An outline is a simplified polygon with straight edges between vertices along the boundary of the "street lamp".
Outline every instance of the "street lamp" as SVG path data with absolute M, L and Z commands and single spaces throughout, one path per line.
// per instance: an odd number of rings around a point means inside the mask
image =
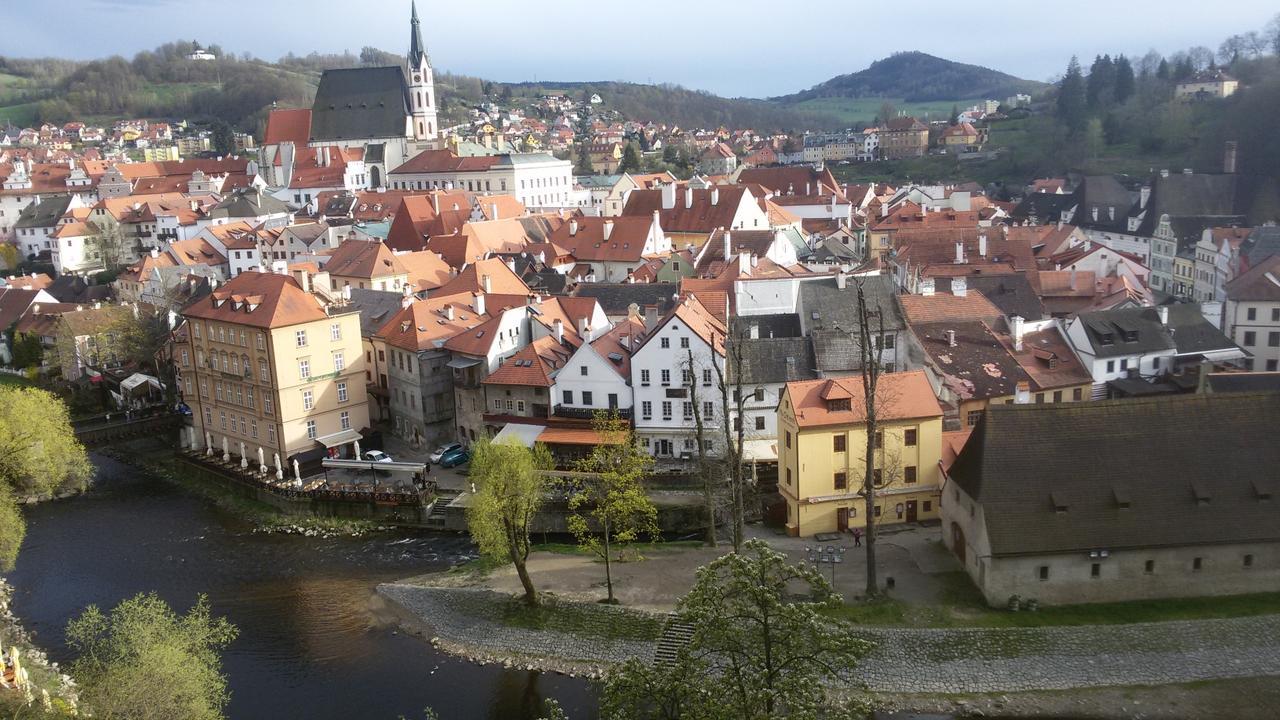
M 812 548 L 806 545 L 805 550 L 808 561 L 816 567 L 826 564 L 831 566 L 831 580 L 833 587 L 835 584 L 835 576 L 836 566 L 843 561 L 843 556 L 847 549 L 843 546 L 838 547 L 829 545 L 827 546 L 816 546 Z

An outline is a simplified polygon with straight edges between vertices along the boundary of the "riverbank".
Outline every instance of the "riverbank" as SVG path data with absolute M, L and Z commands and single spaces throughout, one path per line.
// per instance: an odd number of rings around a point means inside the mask
M 1247 615 L 1236 617 L 1136 623 L 1026 627 L 930 628 L 853 625 L 877 647 L 845 680 L 844 693 L 869 693 L 882 708 L 903 711 L 964 713 L 1014 717 L 1188 717 L 1228 717 L 1265 717 L 1272 706 L 1253 695 L 1236 696 L 1235 704 L 1219 705 L 1225 688 L 1260 683 L 1280 686 L 1280 615 Z M 648 553 L 651 559 L 614 566 L 624 607 L 600 605 L 602 569 L 588 557 L 536 551 L 530 558 L 531 575 L 540 589 L 554 588 L 551 604 L 533 624 L 522 616 L 510 568 L 483 568 L 424 576 L 381 585 L 377 591 L 409 619 L 402 623 L 447 652 L 476 661 L 598 677 L 626 659 L 652 660 L 667 612 L 692 581 L 692 569 L 725 550 L 693 548 Z M 646 623 L 649 631 L 630 635 L 623 643 L 599 627 L 626 627 L 630 622 Z M 1231 713 L 1215 714 L 1225 706 Z
M 78 704 L 78 696 L 74 679 L 62 672 L 57 663 L 50 661 L 47 654 L 33 644 L 29 634 L 11 608 L 14 589 L 4 579 L 0 577 L 0 649 L 7 653 L 16 646 L 21 666 L 27 673 L 30 684 L 28 697 L 20 697 L 17 691 L 0 688 L 0 711 L 14 710 L 13 717 L 19 717 L 17 709 L 29 703 L 43 703 L 47 700 L 49 708 L 68 715 L 74 714 Z M 0 668 L 4 660 L 0 658 Z

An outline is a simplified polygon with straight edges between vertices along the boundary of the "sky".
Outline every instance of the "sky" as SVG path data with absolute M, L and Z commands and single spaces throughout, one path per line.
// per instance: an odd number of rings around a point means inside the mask
M 1062 73 L 1071 54 L 1090 59 L 1101 53 L 1142 55 L 1152 48 L 1166 55 L 1197 44 L 1215 49 L 1227 35 L 1262 29 L 1280 8 L 1274 0 L 1219 0 L 1209 6 L 1199 0 L 1073 0 L 1066 2 L 1007 0 L 957 4 L 952 0 L 919 0 L 910 4 L 862 0 L 736 0 L 732 3 L 667 0 L 627 3 L 575 0 L 546 3 L 493 0 L 480 4 L 420 0 L 423 36 L 436 69 L 501 81 L 616 80 L 675 84 L 728 96 L 765 97 L 800 91 L 836 75 L 854 72 L 896 51 L 917 50 L 1043 82 Z M 222 0 L 206 3 L 183 0 L 6 0 L 0 56 L 53 56 L 83 59 L 132 54 L 175 39 L 192 39 L 272 61 L 288 53 L 359 51 L 365 45 L 404 54 L 408 43 L 409 0 Z M 967 20 L 944 19 L 958 8 L 976 13 Z

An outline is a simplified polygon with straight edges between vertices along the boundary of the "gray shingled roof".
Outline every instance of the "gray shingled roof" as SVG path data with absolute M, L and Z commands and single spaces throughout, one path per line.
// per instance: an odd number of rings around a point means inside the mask
M 1280 505 L 1275 478 L 1257 470 L 1280 466 L 1280 443 L 1274 442 L 1274 429 L 1280 422 L 1280 393 L 1228 393 L 1041 405 L 998 405 L 989 407 L 950 472 L 951 480 L 982 505 L 993 555 L 1040 554 L 1230 543 L 1280 542 Z
M 778 314 L 742 316 L 734 317 L 735 331 L 740 333 L 742 337 L 750 337 L 754 328 L 757 338 L 778 338 L 801 337 L 803 333 L 798 316 L 793 313 Z
M 60 218 L 65 214 L 72 200 L 70 195 L 41 196 L 38 203 L 33 201 L 21 210 L 19 217 L 13 226 L 16 228 L 42 228 L 55 226 Z
M 1123 308 L 1079 314 L 1079 316 L 1096 357 L 1105 358 L 1146 353 L 1177 348 L 1168 329 L 1162 325 L 1154 309 L 1148 308 Z M 1110 342 L 1103 342 L 1108 335 Z
M 1210 323 L 1203 315 L 1198 304 L 1192 303 L 1176 303 L 1168 306 L 1168 327 L 1176 346 L 1177 354 L 1183 355 L 1234 349 L 1239 348 L 1217 328 Z M 1153 314 L 1157 311 L 1149 309 Z
M 1257 392 L 1280 392 L 1280 372 L 1226 372 L 1224 373 L 1209 373 L 1206 378 L 1206 385 L 1209 392 L 1218 393 Z
M 1152 190 L 1146 213 L 1138 230 L 1139 235 L 1150 236 L 1155 230 L 1162 215 L 1169 215 L 1172 220 L 1177 220 L 1174 230 L 1181 237 L 1198 232 L 1197 228 L 1227 225 L 1245 220 L 1236 210 L 1236 175 L 1195 174 L 1171 174 L 1167 177 L 1157 176 L 1152 183 Z
M 351 288 L 351 305 L 359 310 L 361 329 L 361 336 L 367 337 L 373 334 L 384 325 L 400 309 L 403 296 L 399 293 L 356 288 Z
M 674 305 L 673 296 L 678 293 L 679 285 L 672 283 L 625 283 L 619 284 L 585 283 L 578 286 L 572 294 L 578 297 L 595 298 L 607 315 L 625 315 L 631 303 L 640 305 L 642 313 L 645 306 L 658 306 L 660 316 L 664 316 Z
M 396 66 L 325 70 L 322 76 L 313 103 L 310 141 L 352 140 L 405 137 L 409 113 L 409 96 L 403 72 Z
M 856 301 L 857 291 L 855 286 L 858 281 L 863 282 L 866 302 L 873 307 L 879 306 L 884 313 L 884 328 L 886 332 L 903 330 L 906 326 L 897 297 L 896 287 L 891 277 L 883 275 L 859 278 L 849 277 L 844 289 L 839 289 L 835 278 L 800 282 L 800 299 L 798 311 L 805 331 L 811 333 L 817 329 L 840 333 L 857 333 L 857 318 L 860 310 Z
M 1031 285 L 1025 273 L 997 275 L 971 275 L 966 277 L 968 289 L 980 292 L 1007 317 L 1018 315 L 1027 320 L 1040 320 L 1046 316 L 1042 302 Z M 950 292 L 951 278 L 936 278 L 936 291 L 941 292 Z
M 732 363 L 728 363 L 728 382 L 748 385 L 778 383 L 819 378 L 813 349 L 808 338 L 798 337 L 778 337 L 774 338 L 744 339 L 740 341 L 743 370 L 742 379 L 735 378 Z

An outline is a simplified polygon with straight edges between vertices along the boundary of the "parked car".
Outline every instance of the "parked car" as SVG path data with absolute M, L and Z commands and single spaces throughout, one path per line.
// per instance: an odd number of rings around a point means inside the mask
M 467 463 L 470 459 L 469 453 L 465 448 L 458 447 L 442 456 L 439 463 L 442 468 L 452 468 Z
M 379 462 L 388 463 L 393 462 L 393 459 L 388 455 L 382 451 L 378 450 L 369 450 L 364 453 L 364 460 L 371 462 Z
M 461 443 L 456 442 L 443 445 L 429 455 L 429 463 L 440 463 L 443 457 L 449 453 L 462 448 Z

